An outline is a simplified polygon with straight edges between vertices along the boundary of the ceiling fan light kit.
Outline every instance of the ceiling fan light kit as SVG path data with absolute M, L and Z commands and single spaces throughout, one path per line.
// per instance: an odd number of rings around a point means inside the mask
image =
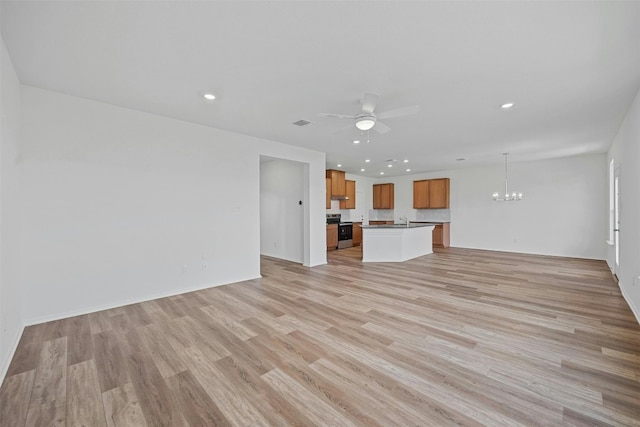
M 361 115 L 356 118 L 356 120 L 355 124 L 358 129 L 362 131 L 366 131 L 369 130 L 374 127 L 374 126 L 376 122 L 375 117 L 370 115 Z
M 321 113 L 320 116 L 331 118 L 344 119 L 350 119 L 354 120 L 356 128 L 361 131 L 367 131 L 372 129 L 380 134 L 386 134 L 390 129 L 388 126 L 378 120 L 378 118 L 383 119 L 400 117 L 415 114 L 419 112 L 419 106 L 414 106 L 399 108 L 376 114 L 375 111 L 379 97 L 379 95 L 374 93 L 365 93 L 360 102 L 361 106 L 361 110 L 360 114 L 354 115 L 350 115 L 327 113 Z

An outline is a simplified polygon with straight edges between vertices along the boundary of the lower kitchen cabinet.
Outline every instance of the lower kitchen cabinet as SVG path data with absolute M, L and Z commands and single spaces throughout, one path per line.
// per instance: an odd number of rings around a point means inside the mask
M 450 223 L 443 223 L 435 226 L 432 235 L 432 246 L 437 247 L 446 248 L 450 246 Z
M 362 228 L 359 226 L 363 223 L 357 222 L 353 223 L 352 234 L 353 247 L 354 246 L 360 246 L 362 243 Z
M 326 238 L 327 250 L 333 250 L 337 249 L 338 243 L 338 224 L 328 224 L 326 230 L 326 234 L 327 232 Z

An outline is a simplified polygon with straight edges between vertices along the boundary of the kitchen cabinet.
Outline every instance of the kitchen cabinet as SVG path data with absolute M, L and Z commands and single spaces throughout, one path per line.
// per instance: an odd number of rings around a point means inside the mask
M 429 207 L 429 180 L 419 180 L 413 182 L 413 209 L 423 209 Z
M 386 183 L 384 184 L 377 184 L 373 185 L 373 209 L 394 209 L 394 184 L 390 183 Z
M 331 185 L 332 181 L 330 178 L 326 178 L 326 209 L 331 209 Z
M 326 240 L 327 250 L 333 250 L 337 249 L 338 243 L 338 224 L 328 224 L 326 230 Z
M 379 225 L 394 224 L 394 221 L 380 220 L 372 220 L 374 221 L 369 221 L 369 225 Z
M 413 205 L 414 209 L 445 209 L 449 208 L 449 190 L 450 182 L 449 178 L 440 178 L 438 179 L 422 180 L 414 181 L 413 194 Z
M 345 176 L 345 172 L 336 170 L 326 170 L 326 178 L 331 179 L 331 197 L 345 197 L 346 195 Z
M 340 209 L 356 209 L 356 182 L 351 180 L 345 180 L 346 200 L 340 200 Z
M 352 232 L 352 236 L 353 246 L 360 246 L 362 242 L 362 228 L 359 226 L 363 223 L 358 222 L 357 223 L 353 223 Z
M 434 247 L 446 248 L 450 246 L 450 223 L 443 223 L 441 224 L 437 224 L 434 229 L 432 233 L 432 243 Z
M 449 188 L 450 182 L 449 178 L 441 178 L 439 179 L 434 179 L 430 180 L 429 187 L 429 208 L 434 209 L 449 209 Z

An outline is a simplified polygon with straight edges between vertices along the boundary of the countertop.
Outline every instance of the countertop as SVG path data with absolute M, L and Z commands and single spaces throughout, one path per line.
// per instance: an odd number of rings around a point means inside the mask
M 366 229 L 373 228 L 377 229 L 381 228 L 404 229 L 411 229 L 437 225 L 440 223 L 411 223 L 407 226 L 406 224 L 388 224 L 366 225 L 360 225 L 361 228 Z

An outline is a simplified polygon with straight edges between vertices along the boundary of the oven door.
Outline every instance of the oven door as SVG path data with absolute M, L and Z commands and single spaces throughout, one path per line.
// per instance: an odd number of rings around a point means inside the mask
M 352 237 L 352 230 L 353 224 L 339 224 L 338 229 L 338 247 L 339 249 L 351 247 L 353 246 Z

